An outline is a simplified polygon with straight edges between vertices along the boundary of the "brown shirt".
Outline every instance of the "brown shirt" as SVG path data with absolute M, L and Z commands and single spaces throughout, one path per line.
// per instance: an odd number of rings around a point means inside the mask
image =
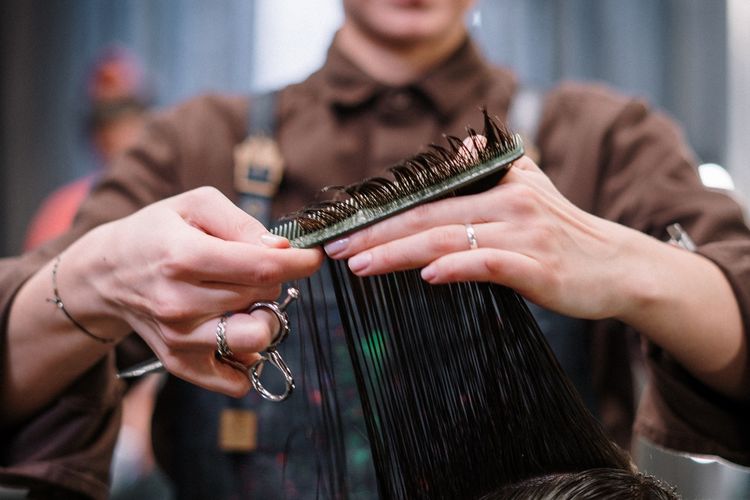
M 746 326 L 750 323 L 750 232 L 743 222 L 740 208 L 728 196 L 703 189 L 696 174 L 693 157 L 676 126 L 664 115 L 649 109 L 644 103 L 620 96 L 601 86 L 565 84 L 548 92 L 537 139 L 541 166 L 566 197 L 585 210 L 664 239 L 666 225 L 679 221 L 698 244 L 700 252 L 718 264 L 725 272 L 738 297 Z M 343 56 L 334 43 L 325 66 L 304 82 L 280 91 L 276 135 L 285 159 L 285 178 L 273 208 L 276 216 L 309 202 L 321 186 L 358 181 L 440 139 L 443 133 L 462 136 L 467 125 L 481 130 L 480 105 L 504 120 L 517 83 L 509 71 L 488 66 L 469 42 L 451 58 L 415 84 L 396 89 L 375 83 Z M 247 133 L 248 98 L 209 94 L 156 115 L 138 145 L 116 164 L 82 207 L 72 232 L 38 251 L 0 263 L 0 302 L 4 325 L 12 297 L 27 277 L 74 239 L 96 225 L 127 215 L 150 203 L 198 186 L 212 185 L 236 200 L 233 182 L 233 148 Z M 0 483 L 21 482 L 52 483 L 95 498 L 105 498 L 109 456 L 117 432 L 119 384 L 114 379 L 113 355 L 88 372 L 53 405 L 14 429 L 3 429 Z M 747 402 L 729 401 L 700 384 L 655 346 L 646 344 L 647 358 L 655 373 L 638 417 L 637 430 L 659 444 L 683 450 L 719 454 L 741 463 L 750 463 L 750 438 L 743 434 L 743 418 L 747 419 Z M 632 409 L 624 325 L 614 321 L 590 322 L 596 365 L 594 385 L 599 388 L 604 423 L 621 442 L 626 438 Z

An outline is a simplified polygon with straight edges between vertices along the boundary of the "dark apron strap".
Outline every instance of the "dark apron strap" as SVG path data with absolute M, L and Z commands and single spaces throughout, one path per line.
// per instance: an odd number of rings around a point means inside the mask
M 251 95 L 248 114 L 246 139 L 235 148 L 235 187 L 239 193 L 238 204 L 241 208 L 266 226 L 270 225 L 272 200 L 278 189 L 283 173 L 283 159 L 276 143 L 273 139 L 276 131 L 276 105 L 278 90 Z

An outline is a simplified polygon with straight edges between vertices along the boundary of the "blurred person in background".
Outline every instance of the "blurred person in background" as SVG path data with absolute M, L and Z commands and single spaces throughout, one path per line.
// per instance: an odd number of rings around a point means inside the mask
M 83 128 L 86 141 L 94 158 L 96 170 L 57 189 L 45 199 L 32 220 L 25 239 L 24 250 L 30 250 L 58 236 L 68 230 L 79 207 L 96 181 L 119 155 L 135 143 L 146 119 L 146 113 L 152 102 L 143 66 L 134 53 L 120 45 L 113 45 L 104 49 L 94 61 L 85 84 L 86 105 Z

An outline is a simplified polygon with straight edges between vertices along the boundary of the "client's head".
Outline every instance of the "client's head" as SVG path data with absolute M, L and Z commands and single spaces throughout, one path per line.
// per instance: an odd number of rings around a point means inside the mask
M 479 500 L 673 500 L 679 498 L 674 488 L 651 476 L 616 468 L 597 468 L 578 472 L 550 474 L 531 478 L 514 484 L 508 485 L 493 493 L 484 496 Z

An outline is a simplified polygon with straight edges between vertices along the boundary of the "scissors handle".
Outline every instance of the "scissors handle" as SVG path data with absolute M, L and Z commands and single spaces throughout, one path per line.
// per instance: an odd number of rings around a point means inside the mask
M 276 316 L 280 324 L 279 331 L 275 336 L 272 342 L 266 350 L 266 354 L 248 368 L 230 357 L 222 355 L 219 351 L 216 352 L 217 358 L 235 368 L 247 373 L 248 377 L 256 390 L 264 398 L 275 402 L 282 401 L 288 398 L 295 386 L 293 377 L 290 369 L 276 349 L 281 342 L 289 335 L 289 327 L 288 318 L 285 311 L 288 306 L 300 296 L 298 288 L 290 287 L 282 303 L 270 302 L 258 302 L 248 308 L 248 312 L 261 308 L 269 309 Z M 265 361 L 269 362 L 281 372 L 286 384 L 285 391 L 279 395 L 272 394 L 264 388 L 260 380 L 259 373 Z M 117 379 L 128 379 L 137 378 L 153 372 L 165 370 L 162 361 L 154 357 L 117 373 Z
M 276 350 L 269 350 L 266 355 L 262 355 L 260 359 L 253 363 L 248 369 L 248 374 L 255 390 L 264 398 L 270 401 L 277 402 L 283 401 L 290 396 L 295 387 L 294 379 L 290 369 L 281 356 Z M 273 394 L 264 387 L 260 380 L 259 372 L 267 361 L 279 370 L 284 378 L 285 386 L 284 392 L 280 394 Z

